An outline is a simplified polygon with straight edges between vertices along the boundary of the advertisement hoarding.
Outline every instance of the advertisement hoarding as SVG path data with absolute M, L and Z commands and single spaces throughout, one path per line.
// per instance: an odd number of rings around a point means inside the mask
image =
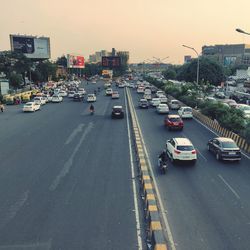
M 22 52 L 27 58 L 36 59 L 48 59 L 51 57 L 50 48 L 50 39 L 47 37 L 23 36 L 25 35 L 10 35 L 11 50 L 17 52 Z
M 84 57 L 80 55 L 76 55 L 68 54 L 67 57 L 67 67 L 70 68 L 84 68 L 85 66 L 84 61 Z
M 8 80 L 2 80 L 4 79 L 1 80 L 0 78 L 0 94 L 2 95 L 4 95 L 8 94 L 9 90 L 9 84 Z
M 237 57 L 235 56 L 225 56 L 224 59 L 224 66 L 228 66 L 233 65 L 236 63 Z
M 103 57 L 102 58 L 102 65 L 103 67 L 112 68 L 110 69 L 115 68 L 119 68 L 121 65 L 121 58 L 118 56 L 105 56 Z

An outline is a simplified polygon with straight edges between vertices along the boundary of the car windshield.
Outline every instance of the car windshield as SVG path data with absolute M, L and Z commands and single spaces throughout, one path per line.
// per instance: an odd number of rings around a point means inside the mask
M 179 118 L 170 118 L 168 119 L 172 122 L 180 122 L 182 120 Z
M 194 150 L 194 147 L 191 145 L 185 145 L 181 146 L 182 145 L 178 146 L 177 145 L 177 150 L 184 151 L 190 151 Z
M 225 148 L 238 148 L 238 147 L 235 142 L 231 142 L 230 141 L 226 142 L 222 142 L 222 147 Z

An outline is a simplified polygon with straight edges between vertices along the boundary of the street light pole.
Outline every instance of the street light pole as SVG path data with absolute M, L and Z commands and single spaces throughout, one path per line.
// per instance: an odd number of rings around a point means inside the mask
M 183 47 L 188 48 L 192 50 L 196 53 L 197 57 L 197 77 L 196 82 L 198 86 L 199 80 L 199 55 L 195 48 L 184 45 L 182 45 Z
M 240 33 L 247 34 L 245 35 L 250 35 L 250 33 L 246 32 L 239 28 L 236 28 L 236 31 Z

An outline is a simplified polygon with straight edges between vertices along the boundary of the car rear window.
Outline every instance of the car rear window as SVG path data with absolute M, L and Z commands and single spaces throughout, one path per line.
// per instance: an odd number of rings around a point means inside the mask
M 194 150 L 194 147 L 190 145 L 186 145 L 182 146 L 177 146 L 177 150 L 184 151 L 190 151 Z
M 235 142 L 222 142 L 222 147 L 225 148 L 238 148 L 238 147 Z
M 115 112 L 122 112 L 122 109 L 116 108 L 112 110 Z
M 172 101 L 172 104 L 178 104 L 178 101 Z
M 168 119 L 172 122 L 180 122 L 182 120 L 179 118 L 170 118 Z
M 27 103 L 27 104 L 24 105 L 26 106 L 32 106 L 32 104 L 31 103 Z
M 192 112 L 192 109 L 190 108 L 185 108 L 184 111 L 187 112 Z

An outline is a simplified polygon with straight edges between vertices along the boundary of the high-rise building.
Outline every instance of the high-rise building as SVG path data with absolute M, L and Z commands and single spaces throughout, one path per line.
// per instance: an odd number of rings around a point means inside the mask
M 216 60 L 225 66 L 236 65 L 242 64 L 246 65 L 250 65 L 250 45 L 248 44 L 228 44 L 224 45 L 204 46 L 202 48 L 202 55 L 205 56 L 212 58 Z

